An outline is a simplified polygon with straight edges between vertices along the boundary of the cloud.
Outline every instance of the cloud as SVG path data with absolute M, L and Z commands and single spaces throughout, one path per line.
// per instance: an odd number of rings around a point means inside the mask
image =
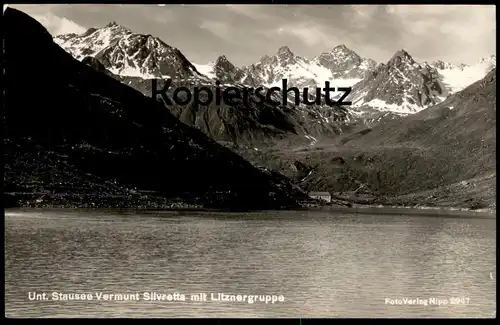
M 59 17 L 51 13 L 48 13 L 44 15 L 33 15 L 32 17 L 41 23 L 53 36 L 62 34 L 73 33 L 80 34 L 86 31 L 86 28 L 68 19 Z
M 200 28 L 208 30 L 212 33 L 220 38 L 225 39 L 229 39 L 229 29 L 227 25 L 227 24 L 217 21 L 203 21 L 201 25 L 200 24 Z
M 258 20 L 271 19 L 274 17 L 262 10 L 262 6 L 256 5 L 225 5 L 225 8 L 231 12 L 234 13 L 244 16 L 253 20 Z M 266 6 L 267 8 L 271 9 L 271 6 Z M 269 11 L 266 12 L 270 12 L 270 10 Z
M 413 40 L 408 46 L 410 53 L 423 57 L 431 57 L 435 59 L 450 60 L 456 63 L 472 63 L 478 60 L 481 56 L 485 56 L 496 51 L 496 32 L 495 5 L 419 5 L 409 6 L 398 5 L 389 7 L 389 13 L 395 17 Z
M 71 33 L 75 33 L 79 34 L 85 32 L 87 28 L 69 19 L 59 16 L 55 14 L 51 11 L 54 7 L 54 5 L 4 5 L 4 11 L 8 6 L 25 12 L 42 24 L 49 32 L 52 36 L 63 34 Z
M 412 32 L 423 34 L 429 30 L 431 24 L 435 24 L 434 29 L 443 33 L 461 35 L 465 32 L 467 36 L 478 35 L 485 32 L 491 32 L 496 30 L 495 11 L 495 7 L 486 5 L 468 6 L 431 5 L 405 6 L 389 6 L 389 12 L 399 17 L 401 22 Z
M 318 25 L 313 22 L 303 22 L 301 23 L 280 27 L 275 31 L 279 34 L 287 34 L 293 36 L 297 38 L 308 46 L 316 46 L 320 45 L 325 46 L 334 46 L 338 43 L 336 37 L 332 36 L 320 25 Z

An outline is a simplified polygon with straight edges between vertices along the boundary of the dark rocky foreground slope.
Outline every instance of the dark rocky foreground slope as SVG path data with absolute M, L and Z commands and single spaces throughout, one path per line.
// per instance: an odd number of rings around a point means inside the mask
M 52 36 L 36 21 L 20 11 L 9 8 L 4 11 L 5 70 L 6 100 L 3 115 L 4 141 L 4 202 L 9 205 L 34 206 L 155 207 L 164 207 L 174 202 L 200 204 L 207 206 L 248 209 L 259 208 L 274 208 L 296 206 L 297 201 L 305 198 L 304 194 L 293 187 L 285 180 L 255 168 L 245 160 L 210 139 L 201 132 L 183 124 L 162 107 L 137 91 L 75 59 L 52 41 Z
M 375 127 L 348 134 L 339 139 L 293 150 L 278 150 L 266 152 L 241 152 L 251 161 L 268 167 L 295 179 L 296 183 L 306 190 L 327 190 L 342 198 L 349 198 L 359 202 L 375 204 L 438 206 L 444 207 L 479 208 L 496 207 L 496 68 L 485 77 L 463 90 L 450 96 L 443 102 L 413 115 L 379 123 Z

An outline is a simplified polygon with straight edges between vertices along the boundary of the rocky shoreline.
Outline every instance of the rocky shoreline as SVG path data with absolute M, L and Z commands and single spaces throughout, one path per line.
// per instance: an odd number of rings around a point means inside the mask
M 249 211 L 254 209 L 247 207 L 232 206 L 231 204 L 224 205 L 217 202 L 207 202 L 207 200 L 202 198 L 190 199 L 170 199 L 153 195 L 118 195 L 106 196 L 94 194 L 78 194 L 70 193 L 44 194 L 43 196 L 33 193 L 14 193 L 4 193 L 4 209 L 11 208 L 43 208 L 50 209 L 54 208 L 75 209 L 123 209 L 146 210 L 187 209 L 207 209 L 243 211 Z M 305 206 L 309 203 L 299 204 L 296 206 L 278 206 L 274 209 L 297 209 Z
M 199 203 L 194 199 L 190 201 L 181 199 L 169 199 L 152 195 L 124 195 L 104 196 L 84 194 L 66 194 L 46 195 L 42 196 L 31 193 L 4 193 L 4 209 L 15 208 L 71 209 L 121 209 L 144 210 L 202 210 L 206 209 L 213 210 L 239 210 L 234 208 L 221 208 L 214 205 Z M 444 207 L 435 206 L 411 205 L 369 204 L 362 204 L 338 200 L 334 199 L 331 203 L 325 203 L 317 201 L 299 202 L 299 206 L 278 207 L 275 209 L 294 210 L 308 209 L 317 210 L 335 210 L 363 212 L 380 212 L 390 210 L 399 213 L 403 213 L 406 211 L 421 211 L 419 214 L 432 211 L 447 212 L 463 212 L 496 214 L 496 207 L 490 207 L 478 209 L 448 206 Z M 243 211 L 250 211 L 250 209 L 240 209 Z

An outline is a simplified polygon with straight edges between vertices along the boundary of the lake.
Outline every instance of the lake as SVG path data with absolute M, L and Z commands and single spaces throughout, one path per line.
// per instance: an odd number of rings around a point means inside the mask
M 428 215 L 380 214 L 359 214 L 348 211 L 274 211 L 243 213 L 225 213 L 200 211 L 126 212 L 27 209 L 29 210 L 5 210 L 5 305 L 7 317 L 380 317 L 494 317 L 496 313 L 496 217 Z

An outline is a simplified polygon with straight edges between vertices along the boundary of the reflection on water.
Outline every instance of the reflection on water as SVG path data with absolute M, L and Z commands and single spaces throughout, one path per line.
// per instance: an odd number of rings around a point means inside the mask
M 368 215 L 299 211 L 247 213 L 167 212 L 159 214 L 101 213 L 27 210 L 17 213 L 6 212 L 5 253 L 6 316 L 138 317 L 491 317 L 496 315 L 496 230 L 495 219 Z M 274 303 L 210 300 L 211 293 L 242 295 L 283 295 L 284 301 Z M 44 293 L 50 298 L 53 292 L 67 294 L 90 294 L 94 299 L 73 301 L 29 300 L 29 292 Z M 97 300 L 97 294 L 137 294 L 139 301 Z M 148 300 L 143 298 L 177 293 L 186 297 L 186 301 Z M 207 293 L 207 301 L 190 301 L 191 294 Z M 432 297 L 449 304 L 443 305 L 432 304 Z M 465 300 L 451 301 L 451 297 L 461 297 Z M 397 298 L 407 303 L 397 304 Z M 408 299 L 417 303 L 410 306 Z

